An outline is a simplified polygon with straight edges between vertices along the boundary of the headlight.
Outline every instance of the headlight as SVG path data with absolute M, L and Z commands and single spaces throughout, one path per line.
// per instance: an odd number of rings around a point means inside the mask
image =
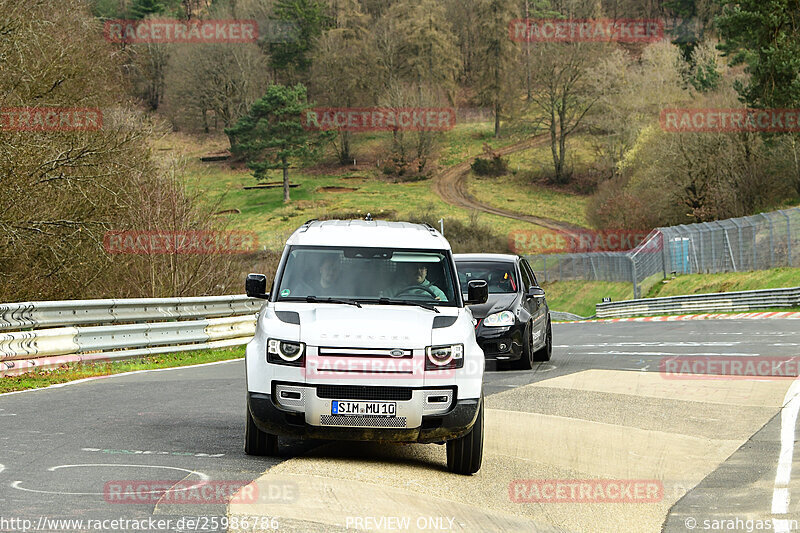
M 295 366 L 304 366 L 304 362 L 305 344 L 301 342 L 286 341 L 275 339 L 268 339 L 267 346 L 267 360 L 271 363 Z
M 455 344 L 457 345 L 430 346 L 426 348 L 426 370 L 434 370 L 460 368 L 464 366 L 464 348 L 463 344 Z
M 492 314 L 486 317 L 483 323 L 484 326 L 488 326 L 492 327 L 497 326 L 513 326 L 515 323 L 515 315 L 510 311 L 506 310 L 501 312 Z

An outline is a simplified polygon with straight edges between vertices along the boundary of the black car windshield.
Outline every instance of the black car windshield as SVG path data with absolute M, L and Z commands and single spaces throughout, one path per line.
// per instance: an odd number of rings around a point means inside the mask
M 387 303 L 403 302 L 453 306 L 458 305 L 456 283 L 448 251 L 375 248 L 294 246 L 288 253 L 276 296 L 279 301 L 311 300 L 324 302 L 327 298 L 363 302 Z
M 465 262 L 459 261 L 456 263 L 459 281 L 462 291 L 466 292 L 469 280 L 483 280 L 487 281 L 489 293 L 495 294 L 510 293 L 514 293 L 518 291 L 519 284 L 515 274 L 515 268 L 514 263 L 506 262 Z

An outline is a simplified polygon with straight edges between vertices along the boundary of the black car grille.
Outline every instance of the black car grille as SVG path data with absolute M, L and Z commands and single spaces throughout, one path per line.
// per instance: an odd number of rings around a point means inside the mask
M 387 387 L 365 386 L 343 385 L 319 385 L 317 388 L 317 394 L 318 398 L 331 399 L 370 400 L 384 400 L 407 401 L 412 398 L 412 389 L 407 387 Z

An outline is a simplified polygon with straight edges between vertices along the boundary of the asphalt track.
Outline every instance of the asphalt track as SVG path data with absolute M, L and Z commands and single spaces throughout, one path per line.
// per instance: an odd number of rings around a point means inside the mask
M 103 378 L 49 389 L 0 396 L 0 531 L 129 531 L 222 531 L 222 523 L 245 517 L 229 531 L 654 531 L 792 531 L 792 520 L 800 520 L 800 485 L 793 475 L 795 429 L 800 386 L 790 379 L 666 379 L 658 370 L 665 360 L 712 355 L 746 358 L 800 356 L 800 320 L 775 319 L 668 322 L 554 324 L 554 359 L 530 371 L 491 371 L 486 374 L 486 438 L 482 470 L 468 478 L 446 473 L 444 446 L 281 441 L 281 457 L 270 459 L 247 457 L 242 450 L 245 388 L 242 361 Z M 587 501 L 531 502 L 523 480 L 659 483 L 662 489 L 654 502 L 631 498 L 605 503 Z M 167 481 L 187 488 L 202 479 L 241 489 L 233 501 L 204 499 L 201 504 L 154 498 L 147 502 L 113 499 L 113 489 L 127 480 Z M 82 525 L 56 522 L 52 520 L 84 520 Z

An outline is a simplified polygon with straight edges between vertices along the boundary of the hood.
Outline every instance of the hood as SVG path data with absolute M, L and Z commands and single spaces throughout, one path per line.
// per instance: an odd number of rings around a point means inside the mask
M 489 294 L 487 301 L 483 304 L 469 306 L 474 318 L 477 319 L 482 319 L 491 314 L 512 308 L 518 296 L 518 293 L 501 294 Z
M 303 340 L 310 345 L 335 347 L 414 348 L 422 348 L 431 344 L 431 334 L 434 317 L 439 315 L 431 311 L 416 307 L 401 307 L 364 305 L 360 308 L 348 305 L 326 304 L 314 306 L 304 310 L 298 310 L 300 317 L 300 326 Z

